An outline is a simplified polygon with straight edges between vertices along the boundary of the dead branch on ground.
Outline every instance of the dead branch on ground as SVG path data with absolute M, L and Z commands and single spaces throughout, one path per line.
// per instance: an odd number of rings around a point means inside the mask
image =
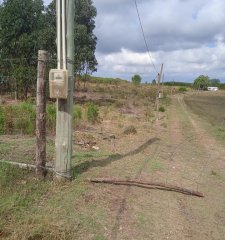
M 93 179 L 89 179 L 90 182 L 95 183 L 102 183 L 118 185 L 134 186 L 151 189 L 156 189 L 170 191 L 178 192 L 183 194 L 195 196 L 200 197 L 204 197 L 203 193 L 196 191 L 173 185 L 169 184 L 166 184 L 158 182 L 151 182 L 141 181 L 131 180 L 113 179 L 100 178 L 97 178 Z

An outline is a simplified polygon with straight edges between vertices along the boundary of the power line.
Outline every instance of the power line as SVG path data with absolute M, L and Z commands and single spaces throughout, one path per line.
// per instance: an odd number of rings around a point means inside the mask
M 144 31 L 142 22 L 138 7 L 137 2 L 138 1 L 134 0 L 135 4 L 138 17 L 142 32 L 143 36 L 147 51 L 148 55 L 149 55 L 150 61 L 157 74 L 158 74 L 158 72 L 155 65 L 153 61 L 153 59 L 150 53 L 150 52 L 146 39 L 145 33 Z

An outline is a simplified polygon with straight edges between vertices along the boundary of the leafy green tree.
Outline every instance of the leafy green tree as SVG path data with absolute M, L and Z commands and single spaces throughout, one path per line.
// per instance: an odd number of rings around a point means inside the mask
M 50 56 L 50 58 L 56 58 L 56 47 L 57 49 L 56 42 L 56 4 L 55 0 L 53 0 L 46 8 L 45 6 L 45 10 L 43 13 L 43 22 L 44 22 L 41 33 L 40 32 L 39 40 L 42 46 L 42 49 L 46 49 L 48 52 Z
M 152 81 L 152 85 L 156 85 L 156 80 L 154 78 Z
M 97 37 L 94 35 L 93 31 L 95 27 L 95 22 L 94 20 L 97 14 L 97 11 L 93 4 L 93 0 L 75 0 L 75 32 L 75 37 L 74 41 L 75 45 L 75 73 L 79 75 L 87 74 L 91 74 L 91 73 L 96 71 L 97 61 L 95 57 L 95 53 L 97 41 Z M 46 39 L 45 42 L 49 49 L 50 48 L 52 55 L 56 54 L 55 44 L 52 44 L 56 38 L 56 13 L 55 8 L 56 10 L 56 4 L 55 0 L 53 0 L 47 7 L 45 16 L 47 25 L 45 28 L 46 33 L 45 35 Z M 52 48 L 51 45 L 55 45 Z
M 27 99 L 28 93 L 31 88 L 35 89 L 36 85 L 36 73 L 37 71 L 36 66 L 28 66 L 25 64 L 23 65 L 19 65 L 13 68 L 11 73 L 14 80 L 15 78 L 16 80 L 16 92 L 18 93 L 22 93 L 22 97 L 25 99 Z
M 47 50 L 52 58 L 56 58 L 56 1 L 54 0 L 45 8 L 42 0 L 4 0 L 2 4 L 0 4 L 0 65 L 1 73 L 7 77 L 9 72 L 12 78 L 10 81 L 11 85 L 11 89 L 23 91 L 23 94 L 26 99 L 28 90 L 36 80 L 36 74 L 30 74 L 37 67 L 37 53 L 39 49 L 43 49 Z M 95 57 L 95 54 L 97 39 L 93 32 L 95 25 L 94 19 L 97 14 L 96 8 L 93 5 L 92 0 L 75 0 L 76 4 L 75 33 L 75 73 L 81 75 L 85 74 L 87 75 L 95 71 L 96 71 L 97 61 Z M 13 59 L 13 63 L 10 61 L 5 61 L 5 59 Z
M 41 42 L 39 38 L 39 34 L 44 25 L 43 18 L 44 5 L 42 0 L 35 0 L 37 1 L 29 0 L 4 0 L 1 6 L 0 15 L 0 50 L 1 48 L 0 57 L 3 58 L 29 58 L 36 57 L 37 51 L 40 48 Z
M 220 80 L 218 79 L 211 79 L 209 80 L 210 86 L 215 87 L 219 87 L 220 85 Z
M 44 23 L 43 13 L 44 9 L 43 0 L 37 0 L 35 1 L 31 0 L 4 0 L 0 7 L 0 60 L 4 74 L 4 71 L 12 73 L 10 76 L 14 78 L 9 82 L 13 83 L 15 90 L 21 89 L 25 98 L 27 97 L 27 92 L 31 82 L 35 82 L 36 78 L 36 74 L 34 74 L 33 69 L 36 68 L 37 62 L 33 59 L 37 57 L 37 51 L 41 48 L 42 44 L 40 37 L 41 30 L 43 29 Z M 7 61 L 6 63 L 5 59 L 13 59 L 13 62 Z M 13 82 L 12 80 L 16 80 Z
M 132 79 L 132 83 L 136 85 L 139 85 L 141 83 L 141 79 L 140 75 L 137 74 L 133 76 Z
M 97 11 L 93 4 L 93 0 L 75 0 L 76 7 L 75 8 L 76 13 L 75 14 L 75 69 L 77 73 L 80 73 L 90 74 L 96 71 L 97 61 L 95 57 L 95 53 L 97 41 L 97 37 L 94 35 L 93 31 L 95 27 L 95 23 L 94 19 L 97 15 Z
M 195 79 L 193 84 L 194 88 L 204 90 L 206 90 L 210 83 L 209 81 L 209 77 L 207 76 L 201 75 Z

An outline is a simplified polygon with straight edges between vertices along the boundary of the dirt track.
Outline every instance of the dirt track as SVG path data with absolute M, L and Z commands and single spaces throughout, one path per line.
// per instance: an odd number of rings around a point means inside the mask
M 118 169 L 121 167 L 124 171 L 121 175 L 131 178 L 154 181 L 159 181 L 185 187 L 203 192 L 206 197 L 200 198 L 182 195 L 178 193 L 141 189 L 129 187 L 105 186 L 101 188 L 106 193 L 105 198 L 116 202 L 111 209 L 112 224 L 113 228 L 107 230 L 108 239 L 152 239 L 159 240 L 163 239 L 180 240 L 185 239 L 202 240 L 225 239 L 225 193 L 224 189 L 225 173 L 225 165 L 224 146 L 220 144 L 203 129 L 200 119 L 191 112 L 184 103 L 182 96 L 174 96 L 172 102 L 166 121 L 167 127 L 162 127 L 162 121 L 154 126 L 149 132 L 147 128 L 142 132 L 141 136 L 136 136 L 135 143 L 143 141 L 143 145 L 139 149 L 136 154 L 125 155 L 120 163 L 116 163 L 107 168 L 110 176 L 114 168 Z M 152 141 L 148 142 L 149 135 L 152 135 Z M 127 143 L 132 147 L 132 141 Z

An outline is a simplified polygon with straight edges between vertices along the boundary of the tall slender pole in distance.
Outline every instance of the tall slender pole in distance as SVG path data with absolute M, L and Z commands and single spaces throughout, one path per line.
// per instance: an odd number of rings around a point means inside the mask
M 162 92 L 164 98 L 164 84 L 165 74 L 163 72 L 162 81 Z
M 60 47 L 61 45 L 63 60 L 61 65 L 60 63 L 60 68 L 68 69 L 68 96 L 66 100 L 60 99 L 57 100 L 57 108 L 56 131 L 56 154 L 55 171 L 57 179 L 62 180 L 71 179 L 71 168 L 72 146 L 72 120 L 73 98 L 73 81 L 74 71 L 73 67 L 74 61 L 74 28 L 75 6 L 75 0 L 62 0 L 64 4 L 60 5 L 61 1 L 57 0 L 58 5 L 62 10 L 60 14 L 60 21 L 58 20 L 62 25 L 61 28 L 56 28 L 62 31 L 56 35 L 61 35 Z M 57 51 L 60 51 L 59 46 Z M 59 11 L 56 12 L 59 14 Z M 59 41 L 56 42 L 59 44 Z
M 160 75 L 158 72 L 157 79 L 157 86 L 156 101 L 156 112 L 157 114 L 156 119 L 158 122 L 159 118 L 159 89 L 160 85 L 159 87 L 160 81 Z
M 157 89 L 156 104 L 157 118 L 157 122 L 159 119 L 159 106 L 160 102 L 158 101 L 160 101 L 159 97 L 160 91 L 160 83 L 162 76 L 163 69 L 163 65 L 162 63 L 160 73 L 158 74 L 157 81 Z

